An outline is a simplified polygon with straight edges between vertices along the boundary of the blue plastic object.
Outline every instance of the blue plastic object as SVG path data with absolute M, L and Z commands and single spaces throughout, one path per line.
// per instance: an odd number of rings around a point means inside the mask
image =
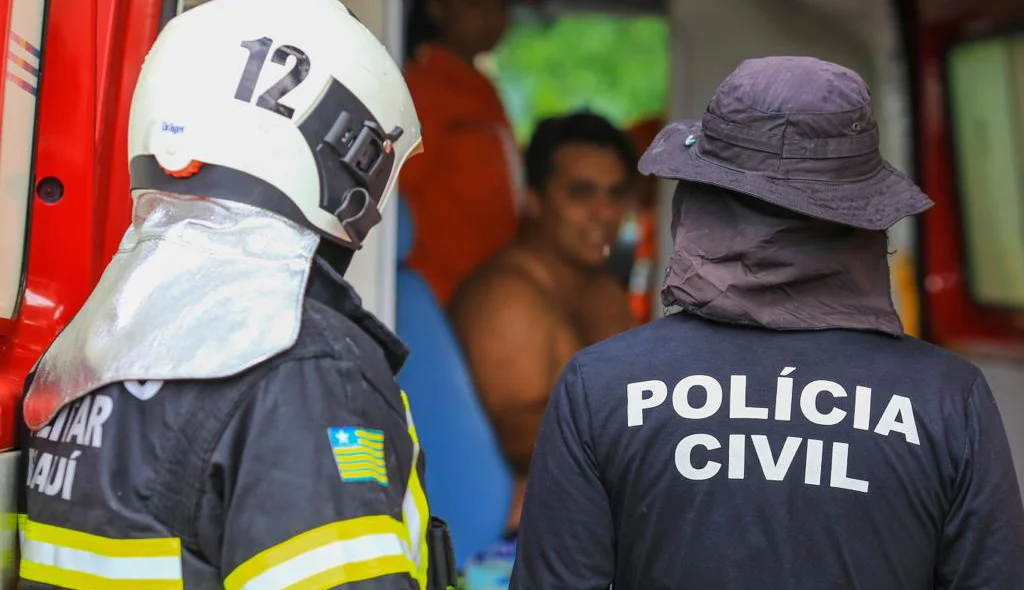
M 397 244 L 397 262 L 399 270 L 403 269 L 413 247 L 415 237 L 411 211 L 405 200 L 397 196 L 397 215 L 398 219 L 397 224 L 398 229 Z
M 477 396 L 464 357 L 444 312 L 426 282 L 403 264 L 413 243 L 413 230 L 411 218 L 403 200 L 399 198 L 399 266 L 397 276 L 396 320 L 398 333 L 412 351 L 398 377 L 399 383 L 407 393 L 419 437 L 426 456 L 426 489 L 432 513 L 446 521 L 450 527 L 458 567 L 462 568 L 471 555 L 501 542 L 512 495 L 513 477 L 501 451 L 495 434 Z

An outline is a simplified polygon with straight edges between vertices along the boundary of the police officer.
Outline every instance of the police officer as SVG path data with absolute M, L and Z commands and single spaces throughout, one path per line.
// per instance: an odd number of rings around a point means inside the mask
M 338 0 L 212 0 L 172 20 L 160 34 L 142 69 L 131 107 L 128 151 L 134 211 L 132 224 L 92 296 L 38 364 L 25 398 L 25 511 L 20 568 L 21 588 L 170 589 L 424 589 L 427 584 L 429 511 L 422 485 L 422 457 L 406 399 L 393 378 L 407 354 L 402 342 L 366 310 L 343 276 L 351 256 L 377 222 L 404 162 L 420 148 L 420 124 L 400 70 L 377 39 Z
M 699 123 L 675 122 L 662 131 L 640 161 L 641 172 L 680 180 L 673 204 L 674 249 L 663 286 L 663 302 L 681 311 L 580 352 L 564 370 L 545 417 L 532 463 L 511 589 L 547 589 L 682 590 L 844 590 L 1024 590 L 1024 511 L 999 411 L 981 371 L 966 360 L 905 335 L 890 296 L 886 230 L 901 218 L 927 210 L 931 200 L 881 158 L 868 90 L 856 72 L 805 56 L 746 60 L 722 83 Z

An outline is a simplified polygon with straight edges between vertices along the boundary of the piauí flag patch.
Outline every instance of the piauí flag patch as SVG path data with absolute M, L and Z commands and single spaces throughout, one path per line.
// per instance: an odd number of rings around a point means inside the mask
M 352 426 L 347 427 L 329 427 L 328 434 L 331 448 L 342 482 L 375 482 L 382 486 L 388 486 L 388 480 L 384 449 L 384 433 L 379 430 Z

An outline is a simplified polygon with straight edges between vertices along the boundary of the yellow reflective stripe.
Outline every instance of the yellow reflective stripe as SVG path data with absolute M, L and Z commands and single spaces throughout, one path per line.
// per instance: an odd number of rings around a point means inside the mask
M 5 545 L 9 547 L 0 552 L 0 571 L 16 571 L 17 563 L 17 557 L 16 553 L 17 543 L 16 539 L 21 515 L 16 513 L 0 513 L 2 517 L 2 536 L 6 537 L 0 545 Z M 9 538 L 14 543 L 8 544 L 6 538 Z
M 16 563 L 16 554 L 14 550 L 5 550 L 0 556 L 0 567 L 2 567 L 4 571 L 15 571 Z
M 412 564 L 406 556 L 390 556 L 367 561 L 351 563 L 335 567 L 297 583 L 286 587 L 284 590 L 299 590 L 330 589 L 343 584 L 385 576 L 406 573 L 411 576 L 414 574 Z
M 419 518 L 419 531 L 408 531 L 411 537 L 414 533 L 419 544 L 420 552 L 416 576 L 417 581 L 421 590 L 426 590 L 428 581 L 429 549 L 427 542 L 427 532 L 430 515 L 429 508 L 424 490 L 418 474 L 418 463 L 420 448 L 420 443 L 412 415 L 409 401 L 406 392 L 400 391 L 406 414 L 409 434 L 414 445 L 414 457 L 407 490 L 412 496 L 414 506 Z
M 32 581 L 72 590 L 183 590 L 183 580 L 159 580 L 115 579 L 74 571 L 28 561 L 22 561 L 20 568 L 20 577 Z
M 180 539 L 173 538 L 114 539 L 41 523 L 26 519 L 24 525 L 25 538 L 31 540 L 67 548 L 113 557 L 180 557 L 181 553 Z
M 336 522 L 307 531 L 262 552 L 238 566 L 226 579 L 224 584 L 226 590 L 240 590 L 257 577 L 271 569 L 308 552 L 339 541 L 346 541 L 369 535 L 394 535 L 407 545 L 408 536 L 403 525 L 393 518 L 383 515 L 375 515 Z M 332 569 L 347 575 L 375 577 L 412 570 L 408 557 L 398 556 L 403 565 L 401 569 L 395 571 L 392 556 L 342 564 Z M 349 583 L 368 578 L 354 577 L 333 584 Z
M 0 530 L 5 531 L 11 531 L 18 530 L 20 521 L 24 515 L 13 513 L 2 513 L 2 524 L 0 524 Z
M 409 395 L 406 395 L 406 392 L 402 391 L 401 394 L 401 402 L 404 407 L 406 407 L 406 421 L 409 422 L 409 435 L 413 437 L 413 443 L 419 450 L 420 444 L 420 438 L 416 433 L 416 424 L 413 424 L 413 411 L 409 409 Z
M 416 509 L 420 517 L 420 529 L 418 533 L 421 554 L 416 577 L 421 590 L 426 590 L 428 578 L 429 554 L 429 548 L 426 541 L 427 530 L 429 521 L 429 510 L 425 494 L 420 481 L 417 470 L 414 468 L 410 478 L 409 487 L 411 491 Z
M 20 576 L 26 579 L 59 587 L 75 589 L 102 589 L 179 590 L 183 589 L 180 539 L 173 538 L 127 539 L 110 538 L 47 524 L 37 523 L 19 514 L 18 523 L 22 530 Z

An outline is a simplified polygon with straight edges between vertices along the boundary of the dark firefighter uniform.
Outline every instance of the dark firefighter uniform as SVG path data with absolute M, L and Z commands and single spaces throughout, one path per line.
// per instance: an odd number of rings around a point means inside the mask
M 21 589 L 52 588 L 234 590 L 342 587 L 355 590 L 425 589 L 428 559 L 425 537 L 430 516 L 422 485 L 423 460 L 405 396 L 392 377 L 405 359 L 406 349 L 391 332 L 362 308 L 353 290 L 339 278 L 320 267 L 308 287 L 297 343 L 285 352 L 235 377 L 213 381 L 125 382 L 106 386 L 64 407 L 47 426 L 29 435 L 25 448 L 25 514 L 22 518 Z

